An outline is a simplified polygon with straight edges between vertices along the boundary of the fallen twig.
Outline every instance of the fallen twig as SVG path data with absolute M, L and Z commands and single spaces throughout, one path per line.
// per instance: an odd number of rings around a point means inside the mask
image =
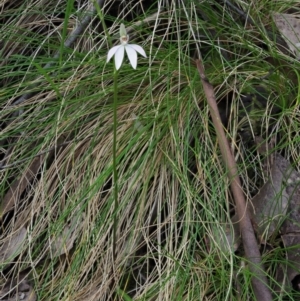
M 44 159 L 45 155 L 41 155 L 41 156 L 34 158 L 29 166 L 26 170 L 21 176 L 21 177 L 13 182 L 10 187 L 3 199 L 0 206 L 0 218 L 2 219 L 5 213 L 6 213 L 14 208 L 14 207 L 19 206 L 21 196 L 27 186 L 32 180 L 32 179 L 36 177 L 38 171 L 44 162 Z
M 209 107 L 210 112 L 216 131 L 222 155 L 230 181 L 231 188 L 235 202 L 237 214 L 238 214 L 240 230 L 242 235 L 242 239 L 246 256 L 249 261 L 249 267 L 252 274 L 252 284 L 254 293 L 257 301 L 272 301 L 272 296 L 267 283 L 267 278 L 265 274 L 263 265 L 261 261 L 261 257 L 247 208 L 245 198 L 242 189 L 235 160 L 230 150 L 229 144 L 226 138 L 217 105 L 213 87 L 205 76 L 203 64 L 198 58 L 196 62 L 197 67 Z

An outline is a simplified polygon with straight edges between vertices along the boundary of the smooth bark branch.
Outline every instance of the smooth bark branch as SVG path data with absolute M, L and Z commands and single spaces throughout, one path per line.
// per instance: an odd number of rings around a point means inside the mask
M 216 131 L 222 155 L 230 181 L 231 190 L 233 195 L 239 220 L 239 224 L 246 256 L 249 262 L 249 268 L 252 274 L 252 286 L 257 301 L 272 301 L 272 296 L 268 286 L 267 278 L 265 274 L 263 265 L 261 261 L 261 257 L 250 218 L 247 208 L 244 194 L 242 190 L 237 168 L 236 163 L 230 149 L 223 127 L 217 105 L 213 87 L 205 76 L 203 64 L 200 60 L 196 60 L 197 67 L 209 107 L 210 112 Z

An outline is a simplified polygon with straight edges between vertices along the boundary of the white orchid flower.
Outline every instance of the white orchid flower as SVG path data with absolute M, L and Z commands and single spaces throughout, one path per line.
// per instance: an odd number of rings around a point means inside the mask
M 124 55 L 125 49 L 131 65 L 135 70 L 137 66 L 137 53 L 141 54 L 142 56 L 147 57 L 145 52 L 143 48 L 141 46 L 134 44 L 128 44 L 129 38 L 126 31 L 124 24 L 121 24 L 120 29 L 120 39 L 121 45 L 115 46 L 110 49 L 107 56 L 107 62 L 109 62 L 112 57 L 115 56 L 115 66 L 117 71 L 121 66 L 124 58 Z

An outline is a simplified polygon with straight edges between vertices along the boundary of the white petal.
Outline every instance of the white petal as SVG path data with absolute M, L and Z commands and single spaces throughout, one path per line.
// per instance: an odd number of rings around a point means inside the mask
M 121 45 L 119 45 L 119 47 L 115 54 L 115 65 L 117 71 L 121 66 L 124 58 L 124 50 L 125 46 Z
M 143 48 L 141 46 L 134 44 L 129 44 L 127 45 L 135 49 L 135 51 L 136 51 L 140 54 L 145 57 L 147 57 L 145 52 Z
M 132 45 L 127 45 L 125 46 L 126 52 L 132 67 L 135 69 L 136 69 L 137 65 L 137 54 L 135 49 L 131 47 L 130 46 Z
M 119 45 L 112 47 L 109 51 L 107 57 L 107 62 L 111 61 L 110 60 L 114 55 L 120 46 L 121 45 Z

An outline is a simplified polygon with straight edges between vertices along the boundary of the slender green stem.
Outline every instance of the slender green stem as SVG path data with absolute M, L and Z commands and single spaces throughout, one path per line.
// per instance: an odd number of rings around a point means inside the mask
M 116 238 L 117 223 L 118 219 L 117 216 L 117 212 L 119 204 L 118 199 L 118 183 L 117 162 L 117 121 L 117 107 L 118 87 L 117 83 L 118 77 L 118 72 L 119 71 L 115 70 L 114 75 L 114 93 L 113 114 L 113 188 L 115 211 L 114 209 L 113 236 L 113 254 L 114 262 L 116 259 L 116 244 L 117 236 Z
M 113 233 L 113 258 L 116 262 L 116 256 L 117 226 L 118 219 L 117 216 L 117 212 L 119 204 L 118 199 L 118 184 L 117 161 L 117 105 L 118 87 L 117 83 L 118 77 L 118 72 L 115 68 L 114 73 L 114 92 L 113 115 L 113 184 L 112 182 L 113 187 L 114 203 L 115 207 L 114 210 Z M 105 22 L 104 17 L 102 10 L 98 4 L 97 1 L 93 1 L 94 5 L 102 24 L 109 46 L 112 47 L 112 42 Z

